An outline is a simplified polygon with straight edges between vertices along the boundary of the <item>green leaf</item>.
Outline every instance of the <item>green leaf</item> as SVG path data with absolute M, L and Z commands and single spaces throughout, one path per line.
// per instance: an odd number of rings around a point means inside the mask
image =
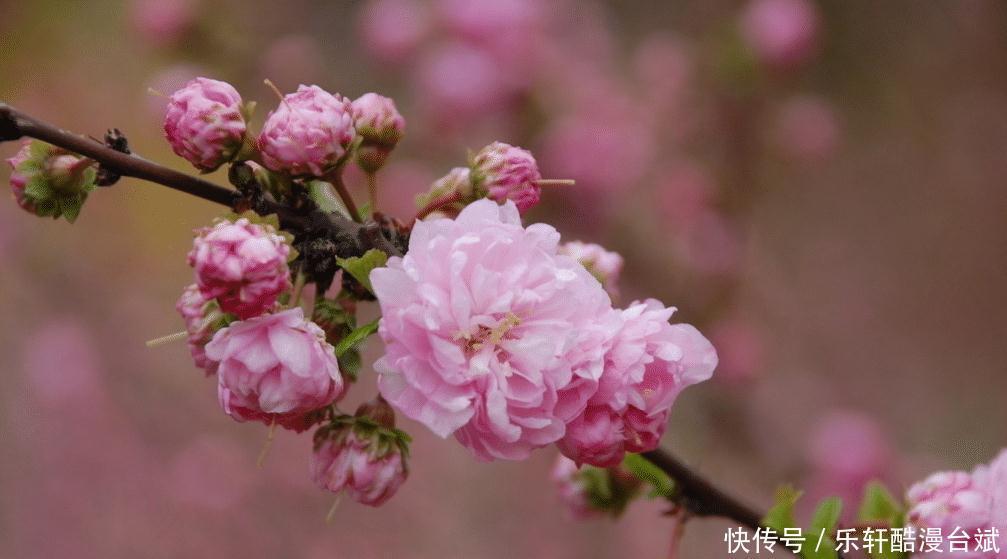
M 387 261 L 387 255 L 382 251 L 375 249 L 370 249 L 362 257 L 341 258 L 337 258 L 337 264 L 360 283 L 369 291 L 373 294 L 373 289 L 369 277 L 370 272 L 375 268 L 383 267 Z
M 315 180 L 308 183 L 308 196 L 323 212 L 330 213 L 339 213 L 348 217 L 348 212 L 342 202 L 334 191 L 332 185 L 327 182 L 319 180 Z
M 340 372 L 344 374 L 352 382 L 356 382 L 362 365 L 362 361 L 359 351 L 354 349 L 350 349 L 337 358 L 338 360 Z
M 806 559 L 836 559 L 838 555 L 835 549 L 836 545 L 833 536 L 839 521 L 843 507 L 842 501 L 835 496 L 822 501 L 815 510 L 807 536 L 808 540 L 803 547 L 802 554 Z M 821 545 L 818 545 L 817 537 L 822 535 Z M 810 544 L 813 539 L 815 544 Z
M 888 521 L 891 527 L 903 526 L 904 509 L 899 502 L 883 484 L 877 481 L 872 481 L 866 487 L 865 494 L 858 513 L 858 520 L 864 522 Z
M 639 479 L 651 485 L 653 488 L 651 492 L 648 496 L 652 498 L 659 497 L 666 498 L 671 497 L 674 491 L 674 482 L 665 472 L 641 455 L 629 453 L 625 457 L 623 461 L 623 466 Z
M 796 503 L 802 495 L 802 492 L 797 490 L 792 485 L 783 485 L 776 490 L 775 503 L 769 510 L 762 520 L 763 525 L 782 533 L 783 529 L 796 527 L 796 521 L 794 517 L 794 508 Z
M 837 497 L 831 497 L 820 502 L 813 515 L 811 523 L 811 529 L 817 533 L 824 529 L 827 533 L 831 533 L 835 530 L 840 518 L 843 508 L 843 502 Z
M 379 323 L 379 318 L 371 322 L 353 330 L 339 342 L 335 349 L 337 357 L 341 357 L 351 349 L 355 348 L 360 343 L 377 331 Z

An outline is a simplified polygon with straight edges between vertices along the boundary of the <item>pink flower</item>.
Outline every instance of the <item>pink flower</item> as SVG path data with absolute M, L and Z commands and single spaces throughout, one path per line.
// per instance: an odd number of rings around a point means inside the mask
M 131 8 L 131 22 L 140 37 L 155 44 L 155 46 L 169 45 L 178 41 L 191 29 L 195 20 L 195 6 L 193 0 L 133 0 Z
M 30 176 L 17 168 L 30 159 L 31 145 L 31 140 L 26 139 L 23 143 L 21 149 L 12 157 L 6 160 L 11 168 L 10 183 L 13 197 L 19 207 L 31 213 L 34 213 L 34 207 L 32 203 L 25 199 L 24 190 L 30 178 Z
M 558 444 L 561 451 L 575 461 L 604 467 L 616 465 L 621 462 L 624 452 L 644 452 L 655 449 L 664 431 L 669 411 L 678 394 L 686 387 L 710 379 L 717 362 L 716 351 L 705 337 L 689 324 L 668 324 L 675 308 L 666 308 L 656 300 L 635 303 L 621 312 L 621 327 L 605 357 L 605 365 L 597 391 L 591 398 L 584 413 L 570 423 L 567 434 Z
M 286 95 L 278 107 L 268 115 L 258 141 L 265 166 L 274 171 L 287 173 L 296 176 L 323 176 L 341 162 L 355 136 L 351 102 L 340 95 L 333 95 L 314 85 L 310 86 L 300 85 L 297 92 Z
M 909 508 L 908 518 L 910 523 L 920 528 L 940 528 L 945 538 L 942 557 L 952 557 L 956 559 L 997 559 L 1007 556 L 1007 505 L 1007 451 L 1003 451 L 988 465 L 979 466 L 971 473 L 960 471 L 939 472 L 912 486 L 907 493 Z M 978 541 L 970 541 L 968 552 L 950 552 L 948 535 L 959 529 L 974 537 L 978 530 L 988 530 L 995 527 L 999 532 L 998 542 L 1001 553 L 982 549 Z
M 227 82 L 197 77 L 171 95 L 167 108 L 163 127 L 166 137 L 174 152 L 202 171 L 212 171 L 234 158 L 242 146 L 246 131 L 246 125 L 242 112 L 242 99 L 236 89 Z
M 375 172 L 383 166 L 388 154 L 397 144 L 404 134 L 405 120 L 398 111 L 392 99 L 373 93 L 367 93 L 352 102 L 354 123 L 357 133 L 363 138 L 357 154 L 358 164 L 367 172 Z
M 622 256 L 615 252 L 609 251 L 596 244 L 573 241 L 561 245 L 560 252 L 578 261 L 599 280 L 609 293 L 615 295 L 618 291 L 618 281 L 624 262 Z
M 215 302 L 204 297 L 196 284 L 191 284 L 184 290 L 176 305 L 176 309 L 184 320 L 188 334 L 187 344 L 196 366 L 204 370 L 208 376 L 216 373 L 218 363 L 207 358 L 205 354 L 205 345 L 210 341 L 220 325 L 220 320 L 223 316 Z
M 428 31 L 429 25 L 429 17 L 425 4 L 414 0 L 370 0 L 363 9 L 359 24 L 361 37 L 365 48 L 374 56 L 386 62 L 401 62 L 413 53 Z
M 296 431 L 302 431 L 312 425 L 308 413 L 329 405 L 343 394 L 344 386 L 333 347 L 325 341 L 325 333 L 315 324 L 305 319 L 301 307 L 295 307 L 288 310 L 233 323 L 217 332 L 205 348 L 207 358 L 218 363 L 218 393 L 220 404 L 226 413 L 239 422 L 254 420 L 270 425 L 274 423 Z
M 502 207 L 483 199 L 466 207 L 455 220 L 439 219 L 415 223 L 406 256 L 389 259 L 387 267 L 375 269 L 370 276 L 383 314 L 379 331 L 387 351 L 375 364 L 382 396 L 407 416 L 421 422 L 442 438 L 452 434 L 479 459 L 524 459 L 533 450 L 562 438 L 566 423 L 580 413 L 597 386 L 608 332 L 616 316 L 602 287 L 578 262 L 557 253 L 559 234 L 544 223 L 522 228 L 516 205 L 508 200 Z
M 825 160 L 836 151 L 841 135 L 840 126 L 833 108 L 824 100 L 810 96 L 803 96 L 789 101 L 782 107 L 774 130 L 775 142 L 784 154 L 796 160 L 813 162 Z
M 362 136 L 365 142 L 394 146 L 404 133 L 405 121 L 397 109 L 393 100 L 375 93 L 367 93 L 352 102 L 354 124 L 358 134 Z
M 600 511 L 592 506 L 589 498 L 587 485 L 581 474 L 580 467 L 573 461 L 563 455 L 559 455 L 552 469 L 551 478 L 555 485 L 560 499 L 568 512 L 574 519 L 584 519 L 600 515 Z
M 809 59 L 815 50 L 819 24 L 818 13 L 813 4 L 806 0 L 754 0 L 746 9 L 742 16 L 740 24 L 742 36 L 760 59 L 768 65 L 784 68 L 795 66 Z
M 475 200 L 474 188 L 471 181 L 471 170 L 467 167 L 454 167 L 447 174 L 434 182 L 429 191 L 416 196 L 416 207 L 423 208 L 432 203 L 449 199 L 456 200 L 452 203 L 440 205 L 441 211 L 459 211 L 466 203 Z
M 324 441 L 313 453 L 310 462 L 311 476 L 317 485 L 335 493 L 344 491 L 359 503 L 371 506 L 379 506 L 393 496 L 408 476 L 408 469 L 400 451 L 396 445 L 380 445 L 372 438 L 358 437 L 351 427 L 342 436 Z
M 244 319 L 259 315 L 273 307 L 279 295 L 290 287 L 289 273 L 287 262 L 290 250 L 283 237 L 279 235 L 269 226 L 249 223 L 248 219 L 242 218 L 233 223 L 222 221 L 213 226 L 198 231 L 188 258 L 189 265 L 195 268 L 196 281 L 203 296 L 207 299 L 216 299 L 222 310 Z
M 471 166 L 471 179 L 477 193 L 501 203 L 507 200 L 513 201 L 520 212 L 524 212 L 539 202 L 541 190 L 537 182 L 542 179 L 535 159 L 529 151 L 501 142 L 495 142 L 481 149 L 475 156 Z

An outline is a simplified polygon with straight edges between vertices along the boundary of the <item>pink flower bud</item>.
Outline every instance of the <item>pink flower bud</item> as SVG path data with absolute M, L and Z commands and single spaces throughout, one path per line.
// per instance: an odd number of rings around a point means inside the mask
M 469 167 L 455 167 L 446 175 L 435 181 L 428 192 L 416 196 L 416 207 L 423 208 L 437 200 L 455 199 L 453 203 L 441 205 L 440 210 L 449 210 L 460 211 L 466 203 L 474 200 L 474 189 L 470 179 L 471 173 Z
M 214 300 L 209 300 L 204 297 L 196 284 L 192 284 L 186 288 L 176 304 L 176 309 L 184 320 L 188 334 L 187 344 L 196 366 L 205 370 L 207 376 L 215 374 L 218 364 L 205 356 L 205 346 L 212 338 L 214 334 L 221 326 L 221 320 L 223 316 Z
M 560 454 L 557 458 L 552 470 L 551 478 L 557 489 L 558 496 L 572 518 L 580 520 L 600 515 L 601 511 L 591 505 L 586 480 L 580 475 L 581 471 L 579 466 L 572 460 Z
M 373 93 L 367 93 L 352 102 L 354 125 L 362 140 L 357 155 L 358 164 L 367 172 L 375 172 L 383 166 L 388 154 L 397 144 L 404 134 L 405 120 L 398 111 L 392 99 Z
M 801 64 L 811 57 L 816 45 L 819 24 L 817 11 L 814 5 L 807 0 L 754 0 L 746 9 L 742 16 L 740 24 L 741 34 L 758 57 L 766 64 L 780 68 L 787 68 Z
M 598 279 L 610 294 L 617 294 L 619 277 L 624 263 L 622 256 L 615 252 L 608 251 L 599 245 L 592 243 L 585 243 L 577 241 L 571 241 L 560 246 L 560 253 L 571 257 L 580 262 L 593 275 Z
M 325 440 L 317 447 L 310 460 L 311 476 L 317 485 L 335 493 L 344 491 L 359 503 L 371 506 L 379 506 L 393 496 L 408 476 L 408 469 L 399 447 L 394 444 L 381 444 L 376 437 L 359 437 L 352 427 L 333 439 Z
M 295 307 L 288 310 L 233 323 L 217 332 L 205 348 L 207 358 L 218 363 L 218 397 L 223 410 L 237 421 L 260 421 L 268 425 L 275 423 L 289 429 L 302 432 L 312 424 L 309 413 L 329 405 L 343 395 L 344 386 L 333 347 L 325 341 L 325 334 L 317 325 L 305 319 L 301 307 Z
M 501 142 L 495 142 L 481 149 L 475 156 L 471 166 L 471 179 L 477 194 L 501 203 L 511 199 L 522 213 L 538 203 L 541 190 L 536 182 L 542 179 L 535 159 L 529 151 Z
M 35 140 L 27 140 L 17 154 L 7 160 L 12 169 L 10 180 L 13 197 L 20 208 L 42 217 L 63 217 L 72 223 L 78 217 L 81 207 L 86 200 L 89 192 L 95 188 L 96 171 L 92 160 L 71 153 L 61 148 Z
M 30 159 L 31 144 L 31 140 L 25 140 L 22 145 L 21 149 L 12 157 L 6 160 L 12 170 L 10 176 L 10 183 L 13 197 L 19 207 L 31 213 L 35 213 L 33 204 L 30 201 L 25 199 L 24 190 L 30 176 L 17 168 Z
M 195 269 L 196 280 L 201 293 L 207 300 L 216 299 L 222 310 L 243 319 L 261 314 L 272 308 L 280 294 L 290 287 L 289 272 L 287 264 L 290 248 L 285 239 L 269 226 L 249 223 L 248 219 L 242 218 L 233 223 L 224 221 L 198 231 L 188 258 L 189 265 Z
M 246 132 L 246 125 L 242 112 L 242 100 L 235 88 L 226 82 L 199 77 L 192 80 L 171 95 L 165 116 L 164 125 L 165 135 L 174 152 L 204 172 L 212 171 L 234 158 L 242 146 Z
M 297 92 L 286 95 L 278 107 L 268 115 L 258 141 L 265 166 L 273 171 L 282 172 L 295 176 L 323 176 L 338 165 L 342 161 L 356 134 L 353 123 L 353 109 L 350 101 L 337 94 L 333 95 L 314 85 L 310 86 L 300 85 Z
M 635 303 L 620 313 L 621 326 L 607 349 L 604 368 L 598 383 L 598 388 L 582 414 L 569 423 L 566 435 L 557 443 L 561 451 L 575 461 L 600 466 L 614 466 L 621 462 L 624 452 L 644 452 L 655 449 L 664 430 L 668 413 L 677 396 L 684 388 L 710 378 L 717 364 L 716 350 L 694 327 L 686 324 L 668 324 L 675 308 L 666 308 L 656 300 Z

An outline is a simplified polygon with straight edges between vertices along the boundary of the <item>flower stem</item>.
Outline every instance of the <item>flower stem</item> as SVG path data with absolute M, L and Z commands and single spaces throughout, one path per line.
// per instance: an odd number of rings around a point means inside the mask
M 370 208 L 372 215 L 377 209 L 377 182 L 376 173 L 372 172 L 367 172 L 367 182 L 369 198 Z
M 363 223 L 360 213 L 341 176 L 341 170 L 337 170 L 325 178 L 332 184 L 351 217 L 356 223 Z

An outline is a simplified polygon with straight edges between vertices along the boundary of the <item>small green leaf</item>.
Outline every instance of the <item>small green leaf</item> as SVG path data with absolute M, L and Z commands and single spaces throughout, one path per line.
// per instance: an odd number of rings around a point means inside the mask
M 674 482 L 665 472 L 641 455 L 629 453 L 625 457 L 623 461 L 623 466 L 639 479 L 651 485 L 653 488 L 651 492 L 648 496 L 652 498 L 659 497 L 666 498 L 671 497 L 674 491 Z
M 837 497 L 832 497 L 822 501 L 816 509 L 813 515 L 811 523 L 811 529 L 817 533 L 824 529 L 827 533 L 831 533 L 835 530 L 840 518 L 843 508 L 843 502 Z
M 348 216 L 348 212 L 342 202 L 334 191 L 332 185 L 327 182 L 319 180 L 315 180 L 308 183 L 308 196 L 323 212 L 330 213 L 337 213 Z
M 337 357 L 341 357 L 348 351 L 354 348 L 360 343 L 377 331 L 379 324 L 379 318 L 351 331 L 350 333 L 339 342 L 335 349 Z
M 373 289 L 369 277 L 370 273 L 374 268 L 383 267 L 387 261 L 387 256 L 384 252 L 374 249 L 370 249 L 362 257 L 341 258 L 337 258 L 337 264 L 360 283 L 369 291 L 373 294 Z
M 858 513 L 858 520 L 866 522 L 888 521 L 892 527 L 903 526 L 903 507 L 888 490 L 883 484 L 877 481 L 872 481 L 866 487 L 865 494 Z
M 794 517 L 794 508 L 796 503 L 802 495 L 802 492 L 797 490 L 792 485 L 783 485 L 776 490 L 775 503 L 769 510 L 763 519 L 762 524 L 767 527 L 782 533 L 783 529 L 796 527 L 796 521 Z
M 359 351 L 351 349 L 338 356 L 338 360 L 340 372 L 352 382 L 356 382 L 362 365 L 362 361 Z

